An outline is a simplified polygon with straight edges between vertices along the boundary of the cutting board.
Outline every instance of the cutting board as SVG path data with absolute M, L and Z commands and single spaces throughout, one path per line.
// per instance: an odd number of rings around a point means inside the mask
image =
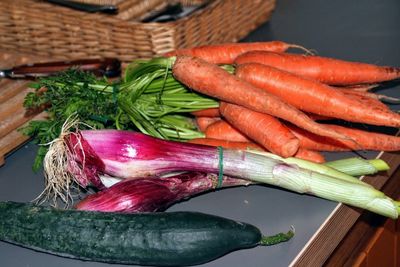
M 33 91 L 28 85 L 33 81 L 25 80 L 14 80 L 5 78 L 0 80 L 0 166 L 4 164 L 5 157 L 14 150 L 22 145 L 29 140 L 29 137 L 25 136 L 18 130 L 25 125 L 32 119 L 37 120 L 45 118 L 45 112 L 39 113 L 27 112 L 23 106 L 24 99 L 27 93 Z M 0 69 L 8 68 L 14 66 L 31 62 L 38 62 L 43 61 L 36 57 L 13 53 L 3 52 L 0 51 Z

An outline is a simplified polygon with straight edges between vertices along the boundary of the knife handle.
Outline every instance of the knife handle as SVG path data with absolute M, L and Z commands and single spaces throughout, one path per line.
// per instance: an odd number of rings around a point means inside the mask
M 98 76 L 115 77 L 120 75 L 121 71 L 121 64 L 118 59 L 110 58 L 106 58 L 102 59 L 87 59 L 67 61 L 63 61 L 40 63 L 29 64 L 17 66 L 13 68 L 4 71 L 6 77 L 11 78 L 34 78 L 47 76 L 52 75 L 58 72 L 66 70 L 70 68 L 77 68 L 86 71 L 94 72 L 93 73 Z

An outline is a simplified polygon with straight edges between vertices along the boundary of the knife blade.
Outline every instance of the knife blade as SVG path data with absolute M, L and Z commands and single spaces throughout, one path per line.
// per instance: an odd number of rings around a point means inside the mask
M 24 79 L 29 78 L 35 78 L 53 75 L 59 72 L 64 71 L 70 68 L 77 68 L 85 71 L 89 71 L 93 73 L 98 76 L 115 77 L 119 76 L 121 72 L 121 63 L 118 59 L 112 58 L 104 58 L 102 59 L 86 59 L 67 61 L 58 61 L 41 63 L 37 63 L 21 65 L 13 67 L 8 69 L 0 70 L 0 78 Z

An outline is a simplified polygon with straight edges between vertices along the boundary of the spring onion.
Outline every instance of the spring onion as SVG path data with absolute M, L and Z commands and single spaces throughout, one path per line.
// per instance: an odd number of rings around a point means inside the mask
M 47 174 L 47 192 L 56 195 L 65 194 L 66 183 L 64 177 L 69 179 L 67 185 L 72 180 L 84 187 L 91 184 L 100 188 L 104 187 L 100 177 L 104 175 L 126 179 L 156 177 L 176 171 L 195 171 L 218 174 L 276 186 L 297 192 L 310 194 L 327 199 L 366 209 L 391 218 L 398 218 L 399 203 L 387 197 L 381 192 L 362 182 L 358 183 L 347 181 L 335 176 L 331 176 L 315 171 L 315 166 L 311 169 L 306 166 L 300 166 L 286 162 L 279 158 L 247 151 L 225 149 L 188 143 L 163 140 L 136 132 L 113 130 L 83 130 L 75 133 L 66 133 L 59 139 L 53 142 L 45 159 L 45 170 Z
M 249 185 L 255 183 L 244 179 L 239 179 L 223 176 L 220 185 L 218 183 L 218 176 L 215 174 L 209 174 L 198 172 L 185 172 L 166 177 L 159 178 L 155 177 L 132 179 L 117 179 L 114 177 L 100 175 L 100 180 L 107 188 L 88 196 L 76 205 L 76 209 L 110 212 L 151 212 L 163 210 L 169 206 L 184 199 L 191 197 L 204 192 L 227 187 Z M 312 169 L 316 172 L 336 177 L 349 182 L 367 185 L 356 178 L 340 172 L 329 167 L 295 158 L 281 158 L 282 161 L 300 166 L 304 166 Z M 366 165 L 373 163 L 377 168 L 388 167 L 382 160 L 369 161 L 361 159 L 356 160 Z M 342 164 L 338 164 L 339 169 L 343 164 L 346 168 L 346 160 L 341 160 Z M 339 191 L 347 185 L 341 185 Z M 353 162 L 353 158 L 349 158 L 349 162 Z M 269 157 L 275 157 L 271 153 Z M 338 163 L 333 162 L 335 166 Z
M 385 171 L 389 170 L 389 166 L 383 160 L 379 159 L 372 159 L 368 160 L 357 157 L 349 159 L 343 159 L 327 162 L 326 161 L 325 165 L 339 170 L 348 174 L 352 176 L 356 176 L 369 175 L 374 174 L 380 171 Z

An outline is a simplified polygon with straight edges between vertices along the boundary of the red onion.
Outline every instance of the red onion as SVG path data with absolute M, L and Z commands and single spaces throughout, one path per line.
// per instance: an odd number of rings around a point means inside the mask
M 208 174 L 197 172 L 188 172 L 164 178 L 154 177 L 150 178 L 130 179 L 126 179 L 113 185 L 106 189 L 97 193 L 88 196 L 76 205 L 76 209 L 109 212 L 152 212 L 164 210 L 174 203 L 186 198 L 217 188 L 219 176 L 212 174 Z M 246 185 L 252 183 L 246 180 L 226 177 L 222 177 L 222 187 Z

